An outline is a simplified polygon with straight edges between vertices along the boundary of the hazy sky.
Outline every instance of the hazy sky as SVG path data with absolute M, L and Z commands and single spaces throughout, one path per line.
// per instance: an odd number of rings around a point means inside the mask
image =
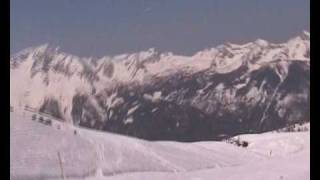
M 218 45 L 227 41 L 241 43 L 261 38 L 274 42 L 281 42 L 300 33 L 304 30 L 309 30 L 310 8 L 309 0 L 11 0 L 11 17 L 10 21 L 11 35 L 11 54 L 30 46 L 37 46 L 45 43 L 60 46 L 61 50 L 81 56 L 93 56 L 98 57 L 108 54 L 112 55 L 121 53 L 139 51 L 154 47 L 162 51 L 170 51 L 180 54 L 190 55 L 201 49 Z

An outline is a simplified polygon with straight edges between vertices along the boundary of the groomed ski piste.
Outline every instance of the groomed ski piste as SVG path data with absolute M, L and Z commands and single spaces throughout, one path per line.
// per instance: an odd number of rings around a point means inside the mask
M 10 113 L 10 180 L 36 180 L 45 179 L 56 180 L 60 179 L 77 180 L 183 180 L 303 180 L 310 179 L 310 135 L 309 130 L 304 132 L 271 132 L 259 134 L 238 135 L 238 139 L 249 142 L 247 147 L 241 147 L 225 142 L 212 141 L 189 143 L 162 141 L 152 142 L 119 135 L 80 128 L 53 120 L 51 124 L 47 125 L 38 122 L 38 114 L 36 120 L 32 117 L 35 113 L 17 109 Z

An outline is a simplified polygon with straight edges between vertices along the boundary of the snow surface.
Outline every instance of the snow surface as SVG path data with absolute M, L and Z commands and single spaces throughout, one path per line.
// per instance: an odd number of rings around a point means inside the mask
M 59 123 L 67 128 L 58 129 L 54 126 L 48 126 L 32 120 L 32 113 L 16 109 L 10 113 L 10 173 L 11 179 L 61 179 L 61 173 L 58 156 L 58 151 L 61 155 L 62 165 L 66 179 L 77 179 L 98 180 L 102 179 L 123 180 L 152 180 L 204 180 L 208 179 L 227 180 L 275 180 L 280 179 L 301 180 L 310 179 L 310 132 L 280 133 L 273 132 L 262 134 L 239 135 L 239 139 L 249 142 L 249 146 L 244 148 L 223 142 L 208 141 L 206 142 L 184 143 L 162 141 L 158 142 L 151 142 L 133 138 L 74 127 L 67 124 Z

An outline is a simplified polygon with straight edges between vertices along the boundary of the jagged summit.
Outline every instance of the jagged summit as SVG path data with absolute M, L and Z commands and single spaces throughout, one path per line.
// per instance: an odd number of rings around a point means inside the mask
M 310 40 L 310 33 L 311 32 L 304 30 L 302 34 L 299 36 L 304 40 Z
M 258 38 L 260 39 L 255 40 L 254 43 L 258 45 L 263 47 L 267 47 L 269 44 L 269 42 L 265 40 Z

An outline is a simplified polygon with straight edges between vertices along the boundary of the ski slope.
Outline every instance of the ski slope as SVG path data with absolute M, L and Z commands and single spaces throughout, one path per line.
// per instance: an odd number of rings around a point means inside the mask
M 56 122 L 50 126 L 31 120 L 33 113 L 17 110 L 10 113 L 10 173 L 11 179 L 61 179 L 62 174 L 59 164 L 58 151 L 61 156 L 63 175 L 68 179 L 84 179 L 91 180 L 110 179 L 125 180 L 132 179 L 141 180 L 146 179 L 199 180 L 209 179 L 242 180 L 259 179 L 264 180 L 273 179 L 289 179 L 298 180 L 309 179 L 310 173 L 310 153 L 309 132 L 285 133 L 268 133 L 256 135 L 241 135 L 239 139 L 249 141 L 249 147 L 243 148 L 223 142 L 203 142 L 189 143 L 167 142 L 151 142 L 109 133 L 100 132 L 79 128 Z M 62 127 L 57 130 L 57 123 Z

